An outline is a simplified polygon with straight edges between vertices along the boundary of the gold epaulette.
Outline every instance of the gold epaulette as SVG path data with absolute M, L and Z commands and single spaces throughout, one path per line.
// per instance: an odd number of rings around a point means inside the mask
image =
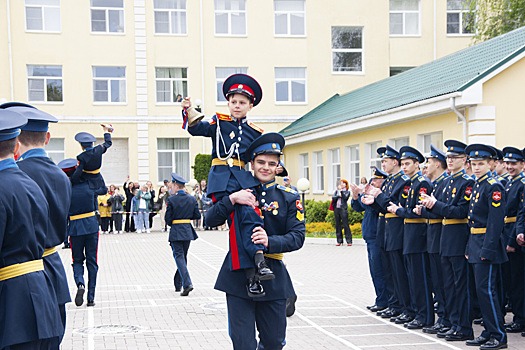
M 232 120 L 231 116 L 225 114 L 217 113 L 216 114 L 217 118 L 222 121 L 232 121 Z
M 261 135 L 264 131 L 264 130 L 253 123 L 252 122 L 248 122 L 248 125 L 253 129 L 261 133 Z

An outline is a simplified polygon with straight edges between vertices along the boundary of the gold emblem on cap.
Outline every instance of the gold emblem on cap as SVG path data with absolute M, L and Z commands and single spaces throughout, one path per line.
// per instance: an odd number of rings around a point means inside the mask
M 454 147 L 450 147 L 450 150 L 453 151 L 454 149 Z
M 238 87 L 239 89 L 243 89 L 243 84 L 239 84 Z
M 512 158 L 513 156 L 511 152 L 509 155 L 509 158 Z
M 475 155 L 478 156 L 479 154 L 478 150 L 477 152 L 476 150 Z
M 274 149 L 278 148 L 277 147 L 277 146 L 274 142 L 272 145 L 273 150 Z

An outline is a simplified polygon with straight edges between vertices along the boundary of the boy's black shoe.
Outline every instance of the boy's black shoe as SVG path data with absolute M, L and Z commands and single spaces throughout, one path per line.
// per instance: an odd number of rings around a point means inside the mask
M 80 306 L 82 305 L 84 301 L 83 298 L 85 291 L 85 286 L 82 284 L 78 284 L 77 291 L 75 298 L 75 305 L 79 307 Z
M 92 307 L 95 306 L 95 302 L 92 300 L 88 300 L 87 305 L 88 307 Z
M 297 296 L 295 296 L 288 298 L 286 301 L 286 315 L 287 317 L 291 317 L 295 312 L 295 304 L 297 300 Z
M 257 271 L 258 279 L 261 280 L 271 280 L 275 278 L 273 272 L 268 266 L 265 259 L 262 260 L 262 261 L 257 264 Z
M 193 285 L 190 284 L 188 287 L 183 288 L 183 291 L 179 294 L 182 296 L 188 296 L 190 292 L 194 289 Z
M 249 297 L 256 298 L 265 296 L 264 288 L 260 282 L 257 278 L 249 278 L 247 284 L 247 292 Z

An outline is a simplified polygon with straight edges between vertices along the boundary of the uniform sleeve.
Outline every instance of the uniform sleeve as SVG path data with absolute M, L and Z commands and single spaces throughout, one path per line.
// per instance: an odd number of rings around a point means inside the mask
M 168 200 L 166 206 L 165 221 L 167 225 L 171 227 L 173 219 L 174 219 L 173 212 L 173 208 L 172 204 L 170 200 Z
M 73 185 L 74 184 L 82 182 L 80 180 L 85 164 L 85 162 L 79 159 L 79 163 L 77 167 L 71 176 L 70 179 Z
M 0 250 L 1 252 L 2 248 L 6 231 L 7 219 L 8 215 L 7 214 L 6 209 L 2 201 L 0 201 Z
M 215 132 L 216 128 L 216 116 L 214 115 L 211 122 L 209 121 L 201 121 L 194 126 L 190 127 L 189 125 L 187 129 L 189 133 L 193 136 L 197 136 L 212 137 Z
M 305 238 L 305 232 L 304 209 L 298 195 L 295 198 L 287 202 L 287 219 L 285 224 L 283 227 L 286 233 L 282 234 L 275 234 L 268 237 L 268 253 L 282 253 L 294 251 L 299 249 L 303 246 Z
M 520 205 L 519 210 L 517 216 L 516 227 L 516 231 L 515 229 L 516 236 L 521 233 L 525 233 L 525 203 L 524 205 L 525 190 L 521 192 L 520 201 Z
M 112 145 L 112 138 L 110 133 L 104 133 L 104 143 L 101 145 L 103 149 L 103 152 L 101 153 L 105 153 L 107 149 L 111 147 Z
M 413 203 L 408 207 L 399 208 L 396 212 L 397 215 L 404 218 L 422 218 L 422 216 L 415 214 L 412 209 L 414 209 L 421 199 L 422 194 L 430 194 L 432 190 L 432 185 L 426 181 L 422 181 L 416 190 L 418 194 L 414 193 L 413 198 Z
M 201 214 L 199 210 L 197 201 L 193 198 L 192 197 L 192 201 L 194 202 L 194 207 L 192 219 L 195 220 L 197 220 L 201 218 Z
M 500 241 L 504 226 L 505 206 L 504 190 L 500 187 L 502 186 L 493 185 L 489 187 L 488 196 L 488 212 L 487 225 L 480 256 L 490 261 L 494 260 L 498 256 L 498 252 L 500 248 Z
M 473 180 L 468 180 L 462 187 L 458 194 L 462 196 L 456 204 L 448 203 L 437 201 L 434 206 L 430 211 L 443 217 L 448 218 L 464 219 L 467 218 L 470 202 L 473 183 Z
M 354 211 L 358 212 L 362 212 L 365 211 L 365 206 L 361 201 L 361 195 L 359 195 L 357 200 L 352 199 L 351 202 L 351 207 Z
M 205 216 L 206 224 L 211 227 L 216 227 L 224 224 L 234 209 L 234 205 L 231 202 L 229 196 L 224 196 L 221 200 L 212 205 L 206 212 Z

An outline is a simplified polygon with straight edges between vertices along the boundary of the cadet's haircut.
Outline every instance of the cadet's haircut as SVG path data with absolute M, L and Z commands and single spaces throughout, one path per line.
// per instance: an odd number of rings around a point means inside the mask
M 36 132 L 32 131 L 26 131 L 22 130 L 18 138 L 21 143 L 27 146 L 39 146 L 45 143 L 47 132 L 45 131 L 40 131 Z
M 7 158 L 12 155 L 14 154 L 14 150 L 17 142 L 18 141 L 17 137 L 12 139 L 3 141 L 0 141 L 0 158 Z

